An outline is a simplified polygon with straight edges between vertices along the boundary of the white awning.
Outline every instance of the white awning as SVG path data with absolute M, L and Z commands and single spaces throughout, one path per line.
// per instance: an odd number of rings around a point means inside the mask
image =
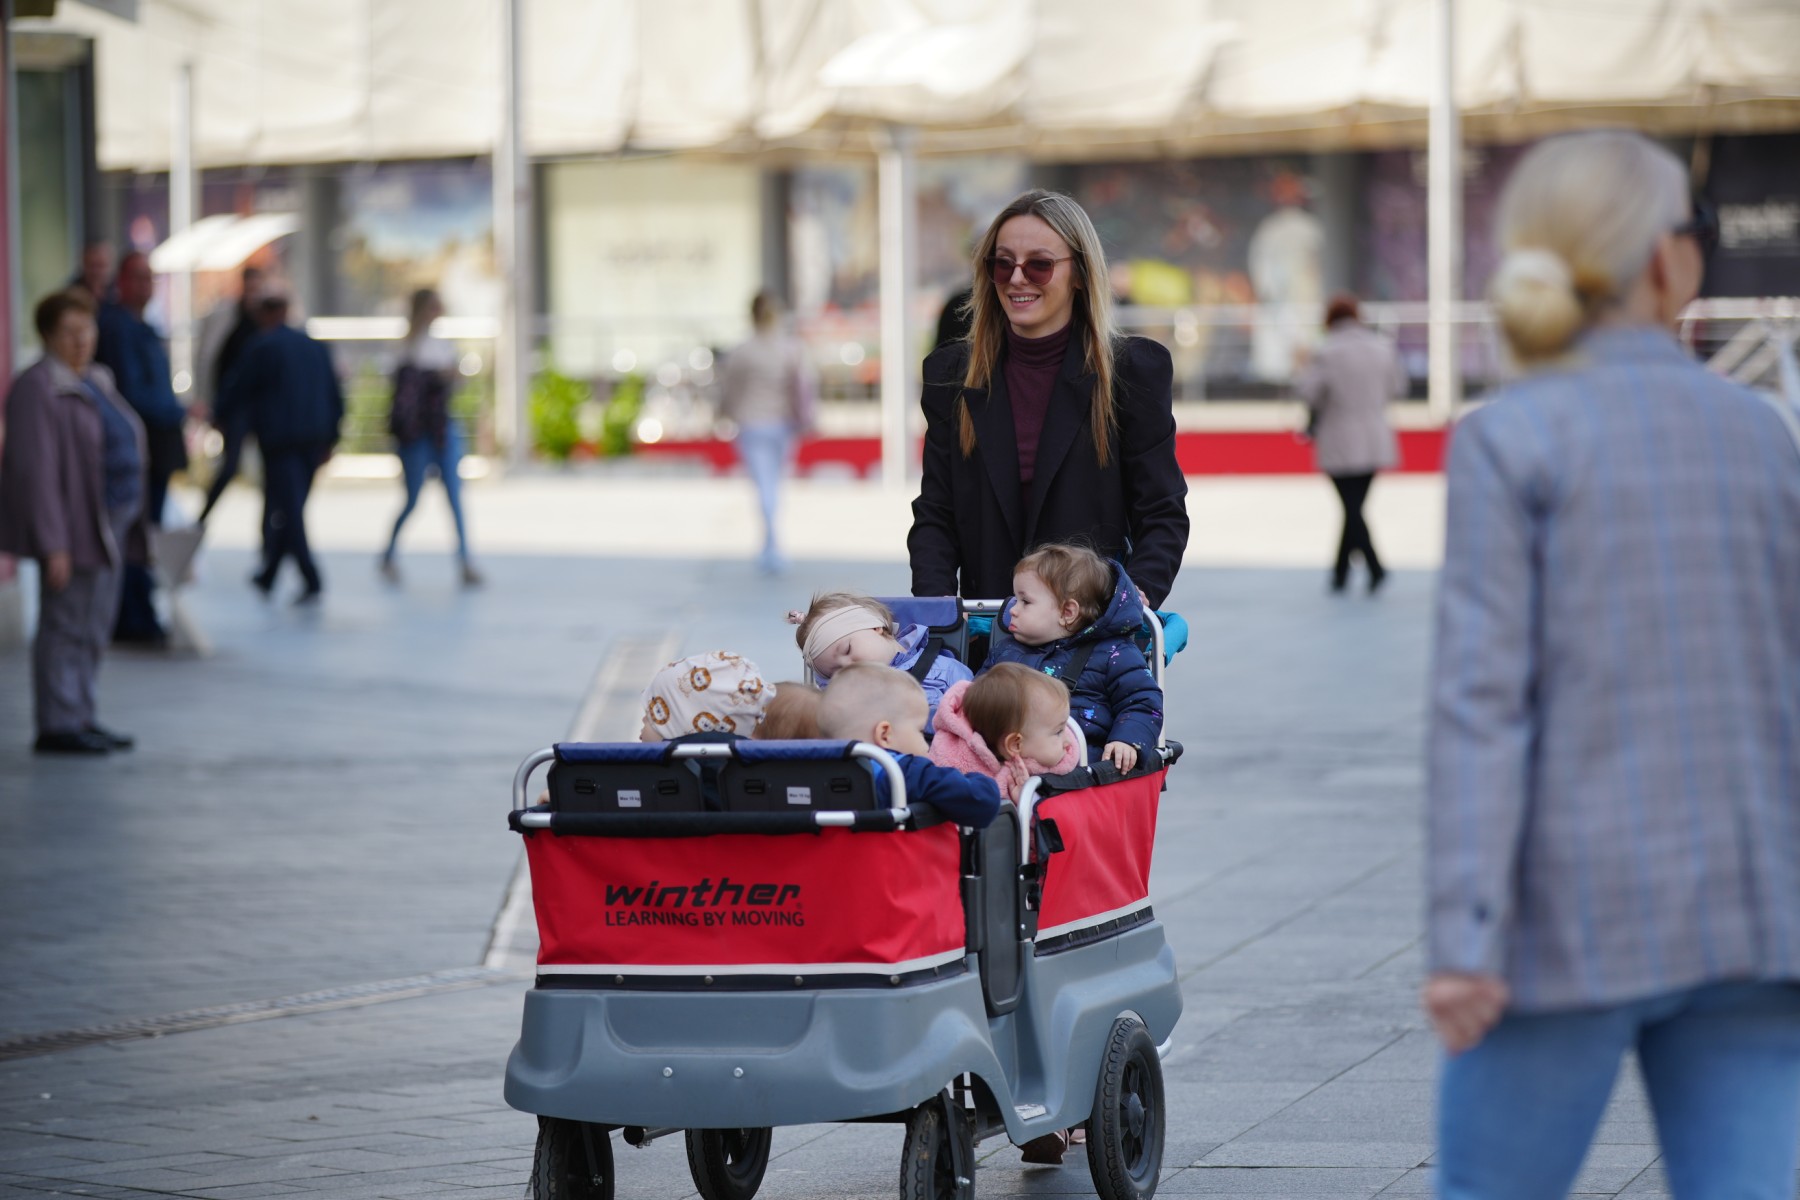
M 275 240 L 297 231 L 300 223 L 297 215 L 288 213 L 265 213 L 247 216 L 219 215 L 203 218 L 184 231 L 171 236 L 150 253 L 150 266 L 155 273 L 176 273 L 190 271 L 226 271 L 238 268 L 253 254 Z
M 1007 148 L 1065 157 L 1136 151 L 1157 154 L 1422 143 L 1428 79 L 1428 0 L 1107 0 L 671 0 L 525 0 L 525 131 L 533 155 L 700 150 L 729 153 L 785 148 L 863 154 L 879 146 L 889 123 L 915 126 L 921 154 Z M 183 60 L 196 64 L 197 160 L 206 166 L 487 154 L 498 131 L 499 0 L 141 0 L 135 22 L 86 5 L 61 5 L 52 25 L 97 38 L 99 159 L 103 168 L 165 169 L 169 162 L 172 78 Z M 1584 122 L 1630 123 L 1657 130 L 1800 128 L 1800 5 L 1788 0 L 1458 0 L 1459 98 L 1470 137 L 1526 137 Z

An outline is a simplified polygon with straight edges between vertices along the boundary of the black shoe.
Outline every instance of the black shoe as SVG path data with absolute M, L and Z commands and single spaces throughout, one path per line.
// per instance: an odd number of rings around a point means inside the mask
M 115 633 L 112 640 L 114 645 L 129 645 L 155 649 L 167 648 L 168 638 L 166 631 L 158 628 L 149 630 L 134 630 Z
M 1388 573 L 1385 569 L 1377 567 L 1371 573 L 1367 589 L 1368 593 L 1372 595 L 1378 591 L 1382 586 Z
M 109 729 L 96 723 L 88 725 L 85 732 L 104 740 L 111 750 L 129 750 L 135 747 L 135 740 L 132 736 Z
M 34 752 L 41 753 L 80 755 L 106 755 L 112 748 L 108 741 L 97 734 L 86 730 L 81 731 L 44 733 L 39 735 L 34 744 Z
M 260 572 L 249 578 L 249 583 L 266 599 L 271 596 L 275 578 L 272 573 Z

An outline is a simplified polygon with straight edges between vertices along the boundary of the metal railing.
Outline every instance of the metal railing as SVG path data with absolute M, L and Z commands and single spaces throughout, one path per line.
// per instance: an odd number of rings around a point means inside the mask
M 716 357 L 729 344 L 719 323 L 678 319 L 617 322 L 545 317 L 537 321 L 538 352 L 533 374 L 556 370 L 592 391 L 582 422 L 594 426 L 614 388 L 625 378 L 642 379 L 643 394 L 633 433 L 646 440 L 682 440 L 712 436 L 718 427 Z M 1299 347 L 1318 337 L 1319 319 L 1314 310 L 1249 305 L 1216 305 L 1175 308 L 1125 307 L 1118 312 L 1120 326 L 1168 345 L 1175 363 L 1174 399 L 1183 405 L 1290 399 L 1289 381 L 1257 368 L 1259 359 L 1268 367 L 1271 345 Z M 1697 300 L 1684 315 L 1681 333 L 1701 358 L 1743 383 L 1779 390 L 1788 361 L 1800 336 L 1800 298 Z M 306 322 L 310 334 L 330 343 L 349 384 L 344 449 L 377 453 L 390 447 L 385 426 L 392 374 L 406 322 L 398 318 L 315 317 Z M 872 430 L 879 389 L 878 330 L 874 312 L 838 314 L 797 324 L 818 377 L 826 433 Z M 462 383 L 453 410 L 472 452 L 492 452 L 493 344 L 498 324 L 490 318 L 444 318 L 432 331 L 460 347 Z M 1489 305 L 1471 300 L 1454 309 L 1465 395 L 1474 400 L 1506 379 L 1510 370 Z M 1364 321 L 1395 338 L 1412 380 L 1409 398 L 1424 404 L 1428 307 L 1419 302 L 1364 304 Z

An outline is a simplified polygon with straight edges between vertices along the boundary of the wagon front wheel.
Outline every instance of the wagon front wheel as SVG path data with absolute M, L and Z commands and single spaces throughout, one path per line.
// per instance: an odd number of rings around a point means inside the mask
M 760 1186 L 768 1165 L 772 1142 L 772 1130 L 767 1127 L 713 1130 L 687 1130 L 685 1137 L 691 1174 L 696 1188 L 703 1200 L 752 1200 Z
M 558 1118 L 540 1117 L 531 1181 L 531 1200 L 614 1200 L 613 1164 L 610 1129 Z
M 973 1139 L 966 1123 L 961 1121 L 946 1122 L 946 1105 L 938 1097 L 914 1109 L 907 1118 L 900 1176 L 900 1200 L 973 1200 Z M 958 1171 L 958 1162 L 965 1164 L 965 1174 Z
M 1090 1171 L 1100 1200 L 1149 1200 L 1157 1188 L 1164 1143 L 1164 1090 L 1158 1052 L 1144 1024 L 1134 1016 L 1116 1020 L 1108 1037 L 1092 1114 L 1087 1123 L 1087 1149 Z

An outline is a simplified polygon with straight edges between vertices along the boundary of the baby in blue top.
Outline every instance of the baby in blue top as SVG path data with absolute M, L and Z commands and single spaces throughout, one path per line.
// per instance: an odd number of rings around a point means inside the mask
M 899 626 L 891 610 L 874 598 L 852 592 L 833 592 L 816 595 L 806 613 L 790 612 L 787 618 L 798 627 L 795 637 L 805 661 L 822 689 L 841 668 L 858 663 L 888 665 L 912 675 L 923 686 L 929 709 L 924 729 L 928 731 L 942 695 L 956 682 L 973 679 L 973 672 L 947 650 L 940 649 L 929 662 L 921 661 L 929 643 L 929 631 L 922 625 Z

